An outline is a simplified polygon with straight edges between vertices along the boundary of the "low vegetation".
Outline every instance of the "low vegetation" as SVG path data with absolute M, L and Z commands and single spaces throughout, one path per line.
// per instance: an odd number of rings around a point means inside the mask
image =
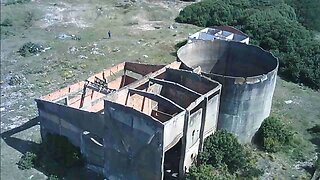
M 298 16 L 298 20 L 304 25 L 309 28 L 318 31 L 320 31 L 320 18 L 318 17 L 319 13 L 320 1 L 316 0 L 306 0 L 302 2 L 298 0 L 286 0 L 286 2 L 292 6 L 295 10 Z
M 39 147 L 34 148 L 34 152 L 27 152 L 22 156 L 20 160 L 17 164 L 20 170 L 24 170 L 33 168 L 42 169 L 49 175 L 49 179 L 58 179 L 58 177 L 64 176 L 69 169 L 77 167 L 80 168 L 84 165 L 84 161 L 81 155 L 79 148 L 71 144 L 65 136 L 61 136 L 49 134 L 48 133 L 46 142 L 41 143 Z
M 31 42 L 28 42 L 24 44 L 18 51 L 19 54 L 24 57 L 32 55 L 35 55 L 39 53 L 43 50 L 44 50 L 43 46 L 42 45 Z
M 251 151 L 239 143 L 236 137 L 232 134 L 224 130 L 218 130 L 215 134 L 208 137 L 205 141 L 204 146 L 204 150 L 199 155 L 199 162 L 200 166 L 194 166 L 190 169 L 190 173 L 188 175 L 188 179 L 209 179 L 214 177 L 220 179 L 231 179 L 237 177 L 237 176 L 242 177 L 250 178 L 259 176 L 262 173 L 259 169 L 255 168 L 255 160 L 252 155 Z
M 8 18 L 7 18 L 3 20 L 0 25 L 2 26 L 6 26 L 4 27 L 8 26 L 12 26 L 13 24 L 12 25 L 12 20 Z
M 20 160 L 17 164 L 19 169 L 24 170 L 34 168 L 35 160 L 36 162 L 37 155 L 31 152 L 25 152 L 27 153 L 23 154 Z
M 280 75 L 296 83 L 302 83 L 312 88 L 320 89 L 320 45 L 319 41 L 315 40 L 313 32 L 309 30 L 298 22 L 300 15 L 298 12 L 298 18 L 295 9 L 282 0 L 268 0 L 264 1 L 248 0 L 235 0 L 231 1 L 213 0 L 205 0 L 198 3 L 193 4 L 184 8 L 176 19 L 177 22 L 192 24 L 205 27 L 216 25 L 229 25 L 237 27 L 249 35 L 252 43 L 272 52 L 280 61 Z M 316 8 L 313 14 L 320 14 L 320 8 Z
M 32 0 L 8 0 L 4 3 L 6 6 L 9 5 L 22 4 L 30 2 Z
M 235 179 L 235 176 L 230 174 L 225 168 L 222 168 L 218 169 L 212 166 L 213 165 L 202 164 L 198 166 L 196 166 L 194 165 L 190 167 L 189 172 L 186 177 L 187 180 L 224 180 L 222 179 L 228 180 Z
M 279 151 L 284 147 L 290 144 L 292 140 L 293 136 L 293 133 L 282 123 L 280 119 L 274 117 L 270 117 L 266 119 L 265 119 L 257 133 L 257 137 L 256 142 L 257 140 L 258 145 L 260 145 L 263 150 L 269 152 L 275 152 Z

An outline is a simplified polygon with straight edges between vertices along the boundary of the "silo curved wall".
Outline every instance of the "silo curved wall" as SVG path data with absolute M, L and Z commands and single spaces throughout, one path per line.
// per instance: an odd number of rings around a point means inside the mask
M 256 46 L 235 42 L 221 41 L 217 40 L 215 41 L 200 41 L 188 44 L 178 50 L 178 57 L 188 68 L 196 68 L 200 66 L 202 73 L 222 84 L 222 89 L 219 114 L 218 129 L 225 129 L 235 134 L 241 143 L 245 143 L 250 142 L 253 136 L 260 126 L 263 120 L 268 117 L 270 113 L 273 94 L 275 88 L 278 65 L 278 60 L 270 53 Z

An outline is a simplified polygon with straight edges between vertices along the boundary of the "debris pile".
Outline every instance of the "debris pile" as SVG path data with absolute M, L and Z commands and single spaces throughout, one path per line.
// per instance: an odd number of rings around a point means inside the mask
M 64 40 L 69 40 L 67 39 L 76 40 L 81 40 L 81 37 L 73 34 L 69 34 L 61 33 L 63 34 L 58 34 L 60 35 L 56 36 L 57 39 Z

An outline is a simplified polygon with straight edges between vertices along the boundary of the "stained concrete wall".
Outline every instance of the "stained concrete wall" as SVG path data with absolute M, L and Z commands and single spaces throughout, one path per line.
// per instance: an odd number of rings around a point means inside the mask
M 133 179 L 162 179 L 163 169 L 164 145 L 164 125 L 160 122 L 153 118 L 129 107 L 107 101 L 105 103 L 105 114 L 93 113 L 84 111 L 58 104 L 41 100 L 37 100 L 37 104 L 39 109 L 39 114 L 43 139 L 47 133 L 51 133 L 66 136 L 73 145 L 80 147 L 82 153 L 86 158 L 90 168 L 102 173 L 108 178 Z M 183 113 L 175 118 L 180 123 L 183 119 Z M 167 133 L 167 144 L 172 143 Z
M 168 150 L 178 143 L 178 141 L 182 138 L 183 134 L 184 124 L 185 116 L 185 112 L 181 113 L 179 113 L 179 114 L 168 121 L 167 120 L 164 124 L 164 143 L 165 149 L 163 150 L 167 151 Z
M 82 154 L 86 159 L 88 164 L 88 168 L 90 168 L 102 174 L 103 174 L 104 161 L 103 150 L 103 141 L 102 137 L 104 136 L 105 128 L 105 120 L 103 115 L 99 113 L 94 113 L 81 110 L 55 103 L 38 99 L 36 99 L 38 110 L 41 128 L 41 135 L 44 140 L 46 137 L 47 133 L 62 135 L 67 137 L 72 144 L 80 148 Z
M 106 177 L 110 179 L 162 179 L 163 169 L 164 145 L 164 125 L 160 122 L 153 118 L 129 107 L 108 101 L 105 101 L 105 118 L 108 122 L 106 125 L 106 132 L 104 136 L 105 159 L 106 159 L 104 168 Z
M 235 42 L 220 41 L 200 41 L 188 44 L 178 50 L 178 57 L 187 67 L 192 69 L 200 66 L 203 74 L 221 83 L 223 88 L 222 89 L 219 117 L 218 128 L 222 129 L 226 129 L 236 135 L 242 143 L 250 142 L 253 136 L 260 126 L 263 120 L 270 115 L 272 98 L 275 86 L 278 67 L 278 60 L 270 53 L 258 47 L 241 43 Z
M 79 109 L 41 99 L 36 100 L 38 106 L 42 132 L 44 139 L 47 132 L 67 136 L 72 143 L 80 148 L 88 163 L 87 167 L 103 174 L 109 179 L 162 179 L 164 174 L 164 160 L 165 152 L 169 150 L 180 141 L 182 145 L 180 161 L 180 172 L 181 177 L 195 159 L 203 143 L 205 132 L 213 133 L 215 129 L 221 85 L 205 77 L 195 73 L 182 70 L 162 69 L 150 76 L 108 95 L 104 103 L 104 112 L 91 112 L 87 111 L 97 108 L 101 110 L 101 97 L 95 96 L 95 100 L 90 102 L 87 109 Z M 145 66 L 132 67 L 128 64 L 128 69 L 144 67 Z M 142 70 L 132 69 L 140 72 Z
M 203 137 L 205 138 L 214 133 L 217 129 L 219 112 L 220 99 L 221 91 L 220 86 L 219 89 L 207 98 L 206 97 L 205 102 L 206 104 L 202 105 L 206 107 L 205 119 L 206 119 L 204 128 L 203 133 Z
M 200 74 L 193 73 L 189 71 L 181 70 L 167 69 L 167 73 L 165 79 L 169 80 L 176 83 L 180 84 L 189 89 L 193 90 L 205 99 L 203 100 L 205 104 L 203 105 L 206 109 L 204 115 L 205 115 L 204 132 L 204 138 L 214 133 L 216 130 L 218 122 L 219 108 L 220 101 L 221 85 L 217 82 L 204 77 L 199 75 Z
M 187 119 L 187 121 L 185 121 L 185 135 L 183 143 L 185 147 L 183 151 L 185 152 L 181 154 L 185 157 L 180 158 L 183 162 L 183 164 L 179 167 L 185 169 L 183 170 L 188 170 L 189 168 L 196 159 L 196 158 L 199 151 L 201 138 L 203 141 L 203 137 L 201 137 L 201 131 L 202 121 L 203 115 L 202 117 L 203 109 L 199 108 L 194 108 L 192 111 L 187 114 L 186 113 Z

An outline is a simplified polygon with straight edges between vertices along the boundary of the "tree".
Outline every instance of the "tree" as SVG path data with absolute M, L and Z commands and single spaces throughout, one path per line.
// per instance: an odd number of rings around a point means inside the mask
M 241 176 L 246 177 L 259 176 L 261 172 L 258 169 L 254 168 L 254 160 L 252 156 L 251 152 L 246 149 L 240 144 L 235 136 L 225 130 L 218 130 L 215 134 L 210 136 L 205 140 L 204 145 L 204 150 L 199 155 L 200 164 L 207 164 L 219 169 L 223 169 L 225 167 L 230 174 L 237 174 Z
M 314 39 L 314 34 L 297 21 L 302 16 L 299 10 L 297 14 L 294 8 L 283 1 L 285 0 L 205 0 L 191 5 L 182 10 L 176 20 L 177 22 L 194 24 L 200 26 L 229 25 L 236 26 L 249 35 L 252 43 L 272 52 L 279 58 L 280 63 L 279 74 L 283 77 L 296 83 L 301 83 L 315 89 L 320 89 L 320 43 Z M 320 1 L 316 0 L 307 0 L 308 3 L 303 6 L 308 6 L 317 7 L 317 2 L 320 7 Z M 310 12 L 312 15 L 320 10 L 319 7 L 318 10 Z M 319 22 L 320 18 L 311 22 Z M 297 2 L 295 0 L 290 1 Z M 299 4 L 305 4 L 300 2 Z

